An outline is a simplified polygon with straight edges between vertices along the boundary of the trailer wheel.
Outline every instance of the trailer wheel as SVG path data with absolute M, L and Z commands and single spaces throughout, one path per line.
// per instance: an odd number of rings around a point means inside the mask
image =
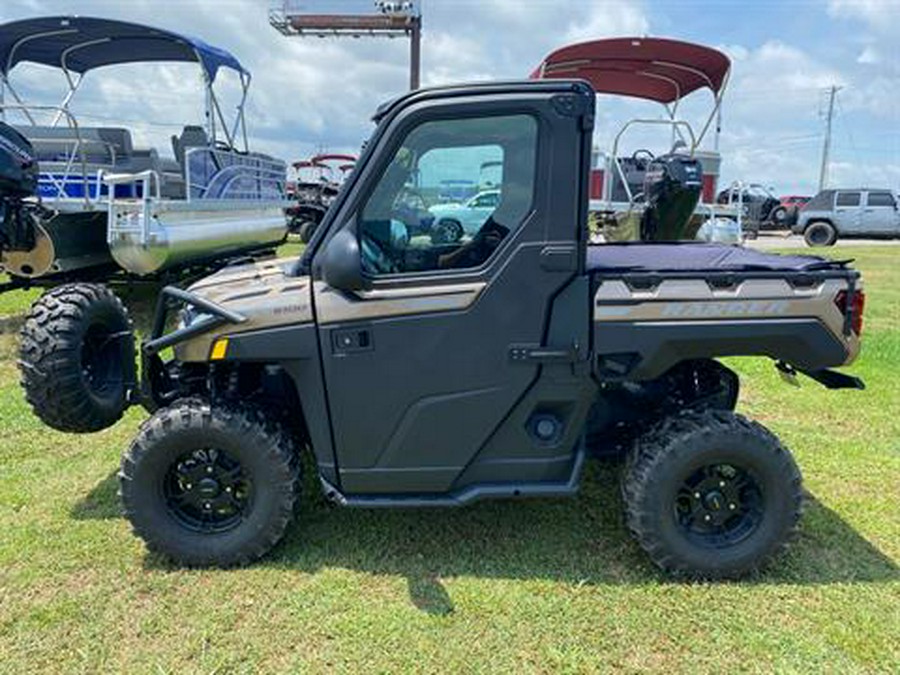
M 627 526 L 656 565 L 673 575 L 696 578 L 735 578 L 759 569 L 781 550 L 797 526 L 801 513 L 802 497 L 800 472 L 791 456 L 774 435 L 760 425 L 735 414 L 722 411 L 688 412 L 666 419 L 636 442 L 622 478 Z
M 128 395 L 134 379 L 134 338 L 131 321 L 123 304 L 113 292 L 101 284 L 76 283 L 61 286 L 49 291 L 33 304 L 22 330 L 19 362 L 26 399 L 37 416 L 49 426 L 62 432 L 87 433 L 105 429 L 119 420 L 128 406 Z
M 804 240 L 809 247 L 830 246 L 835 244 L 837 240 L 837 232 L 833 225 L 826 221 L 815 221 L 808 226 L 804 233 Z
M 119 477 L 124 511 L 136 534 L 146 542 L 148 548 L 184 565 L 227 567 L 246 564 L 267 553 L 282 537 L 293 516 L 299 494 L 300 476 L 298 456 L 291 436 L 256 408 L 211 405 L 202 399 L 184 399 L 162 409 L 145 421 L 128 451 L 123 455 Z

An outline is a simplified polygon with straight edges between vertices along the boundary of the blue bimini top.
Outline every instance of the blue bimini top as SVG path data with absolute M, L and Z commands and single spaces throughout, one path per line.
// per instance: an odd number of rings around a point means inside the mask
M 243 74 L 250 74 L 234 56 L 225 50 L 212 46 L 197 38 L 181 35 L 170 31 L 122 21 L 87 17 L 41 17 L 0 24 L 0 71 L 5 77 L 19 62 L 27 61 L 64 69 L 82 74 L 89 70 L 106 65 L 140 62 L 171 61 L 197 62 L 201 64 L 210 83 L 214 81 L 219 68 L 226 67 Z

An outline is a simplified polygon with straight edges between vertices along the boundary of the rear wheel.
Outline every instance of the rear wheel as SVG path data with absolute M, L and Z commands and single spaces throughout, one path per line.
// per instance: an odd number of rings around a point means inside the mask
M 134 340 L 131 323 L 124 305 L 111 290 L 100 284 L 75 283 L 58 287 L 44 294 L 32 307 L 21 333 L 20 366 L 26 398 L 37 416 L 48 425 L 60 431 L 76 433 L 95 432 L 109 427 L 119 419 L 128 406 L 128 394 L 134 378 Z
M 767 429 L 738 415 L 720 411 L 688 412 L 665 420 L 637 441 L 622 480 L 627 524 L 642 548 L 660 568 L 674 575 L 701 578 L 735 578 L 759 569 L 785 545 L 800 519 L 802 499 L 801 475 L 790 454 Z
M 771 212 L 770 218 L 773 224 L 780 229 L 781 228 L 785 227 L 788 221 L 788 210 L 783 206 L 778 206 Z
M 806 229 L 804 233 L 804 239 L 808 246 L 812 247 L 829 246 L 834 245 L 837 240 L 837 231 L 831 223 L 824 221 L 817 221 L 810 224 Z
M 243 565 L 264 555 L 281 539 L 292 517 L 299 490 L 299 464 L 293 437 L 255 408 L 219 406 L 198 399 L 182 400 L 157 412 L 143 424 L 136 438 L 123 457 L 119 477 L 124 510 L 135 531 L 151 549 L 187 566 L 225 566 Z

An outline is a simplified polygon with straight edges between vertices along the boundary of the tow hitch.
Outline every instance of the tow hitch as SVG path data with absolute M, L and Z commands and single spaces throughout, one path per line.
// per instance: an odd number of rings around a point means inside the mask
M 800 386 L 797 377 L 798 372 L 818 382 L 829 389 L 848 389 L 865 390 L 865 384 L 860 378 L 829 369 L 813 370 L 798 369 L 783 361 L 776 361 L 776 367 L 784 380 L 795 386 Z

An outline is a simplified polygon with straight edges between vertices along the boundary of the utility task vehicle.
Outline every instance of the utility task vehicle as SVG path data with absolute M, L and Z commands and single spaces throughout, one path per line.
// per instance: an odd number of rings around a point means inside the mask
M 170 283 L 196 279 L 240 257 L 270 253 L 286 237 L 284 186 L 287 168 L 281 160 L 248 150 L 244 111 L 251 76 L 233 55 L 199 40 L 163 30 L 120 21 L 83 17 L 45 17 L 0 24 L 0 239 L 0 271 L 10 275 L 0 291 L 36 286 L 53 288 L 34 304 L 22 331 L 22 380 L 29 403 L 45 423 L 62 431 L 94 431 L 116 420 L 126 392 L 121 380 L 130 376 L 118 370 L 133 354 L 129 318 L 110 286 Z M 171 139 L 172 158 L 162 157 L 155 147 L 138 147 L 130 129 L 118 126 L 84 126 L 72 111 L 72 102 L 88 73 L 111 65 L 161 61 L 197 63 L 204 86 L 206 126 L 187 125 Z M 9 77 L 23 61 L 58 69 L 68 86 L 59 106 L 28 103 Z M 241 96 L 233 120 L 224 113 L 214 86 L 225 70 L 235 74 Z
M 736 206 L 741 210 L 744 228 L 751 237 L 755 238 L 761 230 L 775 230 L 788 228 L 789 222 L 789 211 L 774 194 L 772 190 L 760 184 L 745 184 L 737 180 L 717 195 L 717 203 L 724 205 Z
M 801 517 L 801 475 L 790 454 L 769 431 L 733 412 L 738 395 L 738 377 L 714 358 L 738 355 L 770 356 L 787 377 L 805 374 L 829 387 L 863 387 L 857 379 L 828 369 L 850 363 L 859 351 L 864 296 L 859 274 L 845 264 L 816 257 L 782 256 L 716 244 L 658 243 L 588 245 L 587 222 L 594 92 L 585 81 L 543 80 L 419 90 L 379 108 L 375 133 L 302 257 L 224 269 L 185 290 L 164 289 L 153 329 L 141 350 L 144 399 L 153 412 L 122 459 L 120 485 L 126 515 L 149 547 L 187 565 L 233 565 L 259 558 L 281 538 L 298 504 L 300 452 L 309 447 L 326 497 L 352 507 L 454 506 L 489 497 L 568 496 L 576 493 L 589 444 L 629 434 L 633 448 L 623 477 L 627 524 L 654 562 L 672 573 L 707 577 L 736 576 L 757 568 L 779 550 Z M 473 237 L 443 244 L 427 236 L 402 236 L 394 207 L 414 175 L 424 190 L 439 188 L 448 167 L 474 177 L 487 160 L 501 162 L 500 202 Z M 180 306 L 179 327 L 166 333 L 167 317 Z
M 799 212 L 796 224 L 792 227 L 792 231 L 803 236 L 808 246 L 833 246 L 839 238 L 869 237 L 876 238 L 900 238 L 900 208 L 897 196 L 889 189 L 828 189 L 820 192 Z
M 308 243 L 347 177 L 355 165 L 356 157 L 351 155 L 335 154 L 319 154 L 308 160 L 295 161 L 291 166 L 293 170 L 293 180 L 289 180 L 287 184 L 288 197 L 295 201 L 286 211 L 289 221 L 289 228 L 292 233 L 298 234 L 303 243 Z

